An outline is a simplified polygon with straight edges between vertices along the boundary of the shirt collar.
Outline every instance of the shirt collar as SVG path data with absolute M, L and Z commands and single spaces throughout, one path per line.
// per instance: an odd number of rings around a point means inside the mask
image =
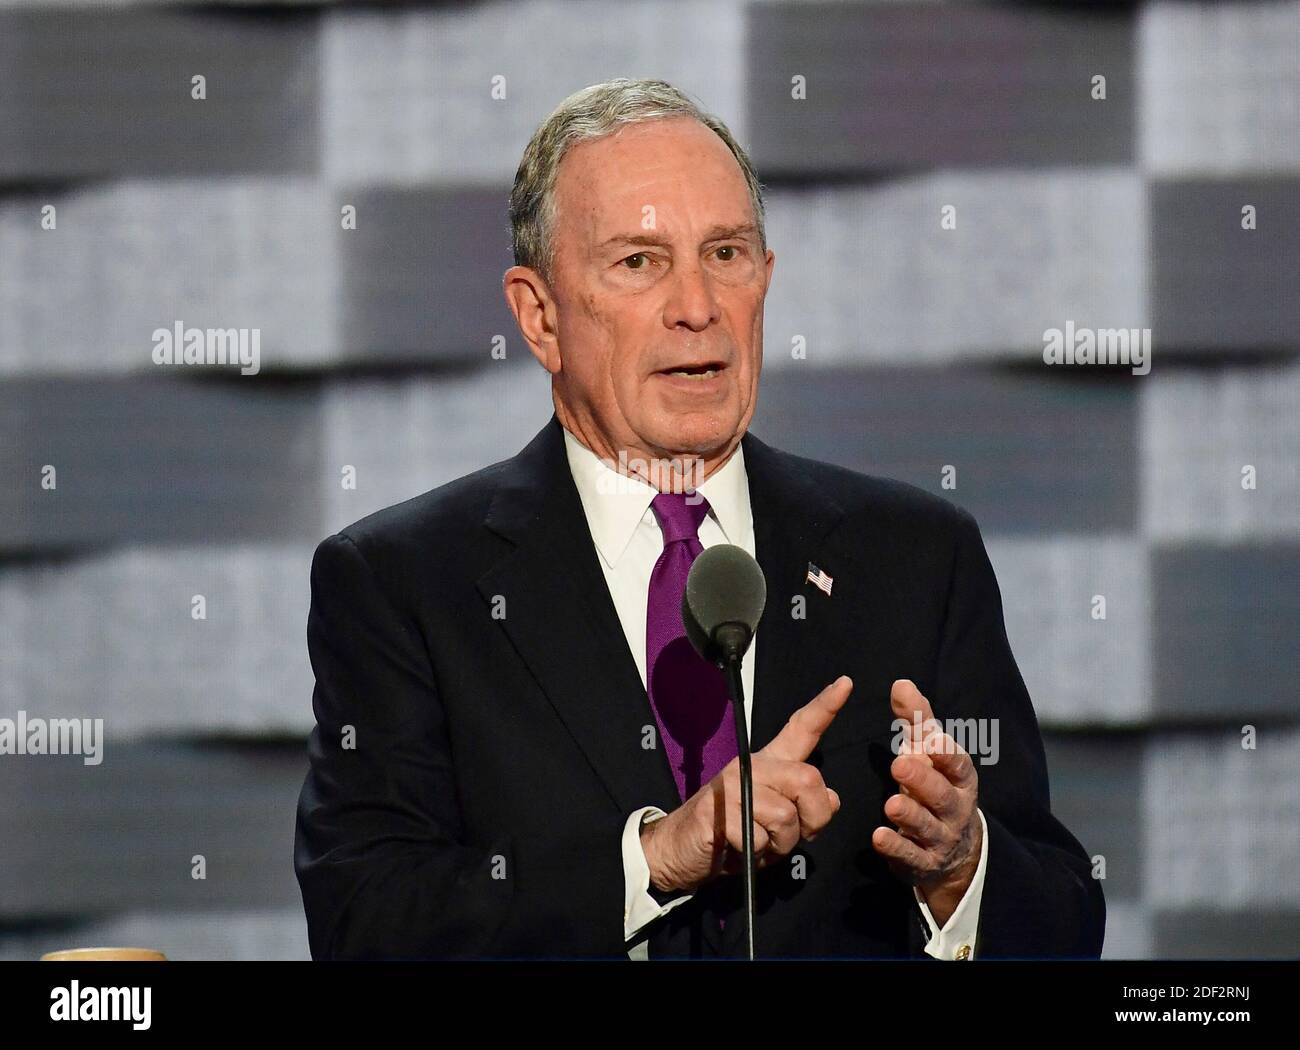
M 584 445 L 566 429 L 562 427 L 568 460 L 594 542 L 603 560 L 611 567 L 619 561 L 658 491 L 642 479 L 620 473 Z M 738 444 L 728 461 L 697 487 L 709 504 L 711 514 L 729 543 L 744 546 L 752 524 L 747 474 L 744 463 L 742 447 Z

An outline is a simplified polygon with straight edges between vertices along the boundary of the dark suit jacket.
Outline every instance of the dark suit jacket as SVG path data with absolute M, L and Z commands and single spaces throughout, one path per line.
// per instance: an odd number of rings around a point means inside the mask
M 681 804 L 664 751 L 641 746 L 654 716 L 607 589 L 566 458 L 561 427 L 554 417 L 519 455 L 359 521 L 318 545 L 312 568 L 308 643 L 316 680 L 309 769 L 298 806 L 295 858 L 314 958 L 625 957 L 621 836 L 631 811 L 652 803 L 669 812 Z M 869 842 L 892 793 L 890 683 L 910 677 L 931 701 L 936 717 L 1000 718 L 999 762 L 976 767 L 990 842 L 976 956 L 1099 956 L 1103 937 L 1105 903 L 1083 847 L 1050 813 L 1047 771 L 1036 718 L 1006 638 L 998 588 L 975 521 L 968 513 L 919 489 L 783 453 L 746 434 L 743 447 L 768 602 L 758 630 L 751 733 L 755 750 L 770 741 L 791 714 L 841 673 L 853 677 L 854 693 L 811 757 L 843 806 L 815 843 L 800 843 L 805 878 L 793 878 L 795 865 L 777 865 L 758 872 L 756 942 L 760 957 L 902 957 L 922 955 L 922 926 L 911 888 L 897 881 Z M 741 955 L 741 880 L 714 882 L 649 929 L 650 958 Z M 834 577 L 831 597 L 804 581 L 811 561 Z M 796 595 L 804 599 L 806 617 L 792 616 Z

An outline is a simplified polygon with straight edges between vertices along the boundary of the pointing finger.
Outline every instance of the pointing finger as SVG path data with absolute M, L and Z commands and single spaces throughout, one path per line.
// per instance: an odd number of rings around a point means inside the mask
M 847 676 L 841 676 L 825 688 L 812 700 L 794 713 L 776 737 L 762 749 L 761 753 L 792 761 L 802 762 L 806 760 L 849 697 L 853 686 L 852 680 Z

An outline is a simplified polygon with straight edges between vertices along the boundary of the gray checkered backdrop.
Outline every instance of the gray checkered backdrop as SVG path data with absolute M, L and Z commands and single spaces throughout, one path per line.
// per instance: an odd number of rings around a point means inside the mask
M 547 383 L 518 336 L 499 289 L 509 259 L 506 196 L 530 132 L 572 90 L 618 75 L 663 77 L 732 125 L 769 188 L 769 238 L 778 258 L 766 319 L 766 369 L 754 431 L 777 446 L 927 487 L 969 508 L 980 521 L 1003 588 L 1009 633 L 1045 732 L 1055 811 L 1105 867 L 1109 957 L 1294 956 L 1300 939 L 1300 738 L 1296 689 L 1300 606 L 1300 106 L 1300 3 L 1130 5 L 750 2 L 494 3 L 377 6 L 0 3 L 0 717 L 104 719 L 101 757 L 0 755 L 0 958 L 96 943 L 148 944 L 178 958 L 306 958 L 306 934 L 291 864 L 293 807 L 304 771 L 312 679 L 305 652 L 308 565 L 315 541 L 358 517 L 515 452 L 550 415 Z M 158 332 L 180 326 L 257 332 L 258 369 L 156 365 Z M 1051 330 L 1148 333 L 1145 368 L 1045 362 Z

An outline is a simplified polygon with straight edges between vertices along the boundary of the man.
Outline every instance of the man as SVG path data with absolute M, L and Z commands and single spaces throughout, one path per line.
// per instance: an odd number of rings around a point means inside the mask
M 720 676 L 683 639 L 679 604 L 689 564 L 704 546 L 731 542 L 755 554 L 767 578 L 768 602 L 743 668 L 754 777 L 758 955 L 773 957 L 1099 956 L 1104 928 L 1104 900 L 1083 848 L 1050 813 L 1045 759 L 1033 709 L 1007 643 L 997 585 L 973 518 L 919 489 L 781 453 L 749 434 L 761 369 L 763 304 L 773 273 L 758 178 L 726 128 L 664 82 L 618 80 L 583 90 L 564 102 L 532 137 L 510 197 L 515 257 L 503 290 L 529 348 L 551 375 L 555 417 L 518 456 L 362 520 L 319 545 L 313 565 L 309 644 L 316 680 L 309 772 L 300 799 L 295 857 L 314 957 L 739 957 L 744 936 L 737 743 Z M 979 764 L 935 718 L 996 727 L 997 761 Z

